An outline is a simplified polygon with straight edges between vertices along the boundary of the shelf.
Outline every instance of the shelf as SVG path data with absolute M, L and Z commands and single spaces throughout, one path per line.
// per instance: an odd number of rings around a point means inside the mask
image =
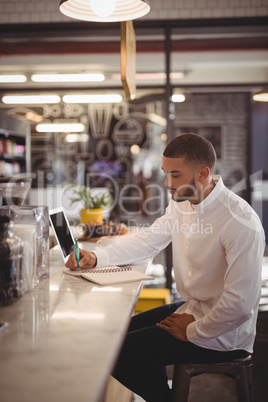
M 0 111 L 0 175 L 4 177 L 12 176 L 26 172 L 30 172 L 31 168 L 30 155 L 31 141 L 30 130 L 30 126 L 29 122 L 24 122 Z
M 10 162 L 8 161 L 24 162 L 25 164 L 25 155 L 20 155 L 22 156 L 17 155 L 1 154 L 0 155 L 0 160 L 4 160 Z

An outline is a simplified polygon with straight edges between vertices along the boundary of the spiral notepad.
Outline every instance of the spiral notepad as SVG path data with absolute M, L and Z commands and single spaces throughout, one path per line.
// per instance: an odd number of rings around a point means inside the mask
M 103 268 L 98 268 L 83 270 L 80 272 L 75 271 L 71 271 L 65 268 L 64 273 L 74 276 L 79 276 L 90 281 L 95 283 L 99 285 L 108 285 L 139 281 L 150 280 L 154 279 L 154 277 L 149 276 L 138 271 L 129 266 L 117 267 L 119 266 L 111 266 Z

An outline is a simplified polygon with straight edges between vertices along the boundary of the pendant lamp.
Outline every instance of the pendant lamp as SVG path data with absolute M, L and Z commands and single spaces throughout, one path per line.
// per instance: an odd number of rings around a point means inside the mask
M 88 21 L 101 22 L 116 22 L 132 20 L 142 17 L 150 11 L 150 6 L 148 0 L 61 0 L 59 8 L 62 13 L 67 16 L 75 19 Z
M 253 100 L 255 101 L 264 102 L 268 102 L 268 86 L 264 86 L 262 90 L 260 92 L 253 95 Z

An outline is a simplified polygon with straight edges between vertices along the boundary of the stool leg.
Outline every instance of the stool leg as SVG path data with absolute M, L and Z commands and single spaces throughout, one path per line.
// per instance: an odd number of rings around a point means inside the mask
M 235 377 L 237 391 L 238 401 L 239 402 L 254 402 L 253 387 L 252 371 L 251 366 L 246 366 L 248 367 L 243 367 L 239 368 L 236 374 L 236 379 Z
M 172 388 L 173 390 L 173 402 L 187 402 L 188 400 L 189 391 L 191 378 L 191 374 L 187 371 L 187 365 L 181 364 L 177 366 L 175 366 L 173 380 Z

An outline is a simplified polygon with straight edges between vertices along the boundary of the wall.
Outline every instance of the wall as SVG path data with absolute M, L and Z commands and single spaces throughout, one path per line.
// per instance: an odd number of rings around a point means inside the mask
M 169 19 L 224 18 L 251 17 L 261 17 L 268 16 L 268 0 L 150 0 L 151 12 L 146 16 L 142 18 L 146 20 Z M 66 22 L 75 21 L 61 14 L 58 8 L 60 0 L 47 0 L 43 1 L 31 0 L 1 0 L 0 5 L 1 10 L 0 17 L 0 23 L 5 24 L 30 23 Z
M 174 125 L 174 132 L 175 136 L 189 132 L 195 133 L 203 136 L 213 143 L 218 159 L 214 173 L 220 174 L 224 181 L 225 185 L 249 201 L 249 195 L 245 180 L 248 175 L 248 148 L 249 126 L 249 97 L 247 93 L 194 93 L 187 96 L 185 102 L 176 104 L 176 109 Z
M 252 102 L 251 139 L 251 175 L 258 180 L 265 180 L 268 185 L 268 160 L 267 156 L 268 148 L 268 103 L 256 102 Z M 252 197 L 252 205 L 262 219 L 262 222 L 265 230 L 267 242 L 268 240 L 268 193 L 264 194 L 265 188 L 259 185 L 255 188 L 261 193 L 258 198 L 258 193 Z M 259 200 L 260 196 L 262 196 L 264 200 Z

